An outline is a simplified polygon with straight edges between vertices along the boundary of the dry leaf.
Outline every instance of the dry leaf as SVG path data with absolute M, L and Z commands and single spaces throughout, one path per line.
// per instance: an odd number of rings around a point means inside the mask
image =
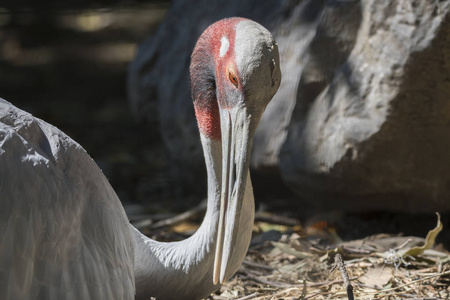
M 366 285 L 381 288 L 385 286 L 389 281 L 392 277 L 392 270 L 388 268 L 382 266 L 378 266 L 378 267 L 368 269 L 368 271 L 362 276 L 358 279 L 360 282 Z
M 417 256 L 423 254 L 424 251 L 431 248 L 434 244 L 437 236 L 441 230 L 442 230 L 443 226 L 440 220 L 440 214 L 436 212 L 438 218 L 436 227 L 428 232 L 424 245 L 420 247 L 414 247 L 410 249 L 403 254 L 403 256 Z

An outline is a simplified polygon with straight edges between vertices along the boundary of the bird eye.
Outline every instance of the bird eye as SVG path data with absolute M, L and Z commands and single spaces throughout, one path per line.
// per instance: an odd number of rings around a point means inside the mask
M 236 76 L 230 71 L 229 74 L 229 79 L 232 84 L 237 88 L 238 88 L 238 81 Z

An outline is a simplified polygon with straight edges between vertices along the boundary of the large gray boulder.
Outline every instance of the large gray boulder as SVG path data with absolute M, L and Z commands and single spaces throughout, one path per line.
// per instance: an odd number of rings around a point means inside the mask
M 129 92 L 131 105 L 138 116 L 154 120 L 156 115 L 168 153 L 172 174 L 179 174 L 188 187 L 199 179 L 191 174 L 203 171 L 201 150 L 189 91 L 188 72 L 189 57 L 197 37 L 211 23 L 223 17 L 238 15 L 253 19 L 268 28 L 274 35 L 279 45 L 283 77 L 279 91 L 267 108 L 256 134 L 251 165 L 254 171 L 269 172 L 281 177 L 299 196 L 299 200 L 326 208 L 340 208 L 357 210 L 384 209 L 415 211 L 450 210 L 450 16 L 450 1 L 419 0 L 325 1 L 312 0 L 296 1 L 219 1 L 174 1 L 164 21 L 155 35 L 142 44 L 129 72 Z

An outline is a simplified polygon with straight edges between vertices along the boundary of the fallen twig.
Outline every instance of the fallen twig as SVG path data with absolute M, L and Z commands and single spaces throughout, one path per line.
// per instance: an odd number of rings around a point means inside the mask
M 254 293 L 247 295 L 237 299 L 235 300 L 246 300 L 250 299 L 259 295 L 259 293 L 258 292 L 254 292 Z
M 351 286 L 350 282 L 342 257 L 338 252 L 335 256 L 335 263 L 332 268 L 331 272 L 337 267 L 341 273 L 343 280 L 344 284 L 346 287 L 347 295 L 349 300 L 354 300 L 353 289 L 352 284 Z
M 304 300 L 306 296 L 307 292 L 307 287 L 306 280 L 304 280 L 303 283 L 303 287 L 301 296 L 299 298 L 300 300 Z
M 283 216 L 276 215 L 264 213 L 260 213 L 258 211 L 255 215 L 255 222 L 263 222 L 280 225 L 289 226 L 295 226 L 300 224 L 299 220 Z
M 239 270 L 241 271 L 250 279 L 254 281 L 276 287 L 283 288 L 292 287 L 293 285 L 276 282 L 273 282 L 260 277 L 256 276 L 248 271 L 246 268 L 243 267 Z
M 276 270 L 272 267 L 267 265 L 260 264 L 253 262 L 245 260 L 244 259 L 243 264 L 248 266 L 262 269 L 270 271 Z
M 207 204 L 206 200 L 203 200 L 200 204 L 192 209 L 178 215 L 174 216 L 174 217 L 162 220 L 150 225 L 149 228 L 152 229 L 158 229 L 164 227 L 173 226 L 183 222 L 201 214 L 205 212 Z
M 345 281 L 343 280 L 335 280 L 331 281 L 326 281 L 314 283 L 308 283 L 307 286 L 310 287 L 317 287 L 329 285 L 340 283 L 342 283 Z M 356 280 L 357 278 L 358 277 L 354 277 L 350 278 L 350 281 Z
M 132 223 L 135 228 L 139 230 L 141 230 L 145 228 L 147 228 L 153 224 L 154 222 L 152 218 L 146 218 L 139 221 L 136 221 Z
M 316 292 L 316 293 L 308 295 L 309 296 L 304 297 L 305 300 L 308 299 L 312 298 L 318 295 L 323 294 L 323 292 Z

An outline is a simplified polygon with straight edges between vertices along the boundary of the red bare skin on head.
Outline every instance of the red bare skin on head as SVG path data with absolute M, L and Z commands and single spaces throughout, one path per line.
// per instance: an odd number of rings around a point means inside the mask
M 220 140 L 221 138 L 220 116 L 218 107 L 217 103 L 204 107 L 200 107 L 194 104 L 196 118 L 197 120 L 199 129 L 202 134 L 207 137 L 216 140 Z
M 225 102 L 225 85 L 233 84 L 230 80 L 229 75 L 231 71 L 239 85 L 239 76 L 235 62 L 234 52 L 235 40 L 235 28 L 238 23 L 247 19 L 239 18 L 229 18 L 217 22 L 208 27 L 198 40 L 191 57 L 191 65 L 190 69 L 192 94 L 194 101 L 194 106 L 197 120 L 200 131 L 206 137 L 216 140 L 221 140 L 221 135 L 219 105 L 218 100 L 221 101 L 221 107 L 226 109 L 229 105 Z M 221 38 L 226 37 L 229 43 L 228 51 L 220 58 Z

